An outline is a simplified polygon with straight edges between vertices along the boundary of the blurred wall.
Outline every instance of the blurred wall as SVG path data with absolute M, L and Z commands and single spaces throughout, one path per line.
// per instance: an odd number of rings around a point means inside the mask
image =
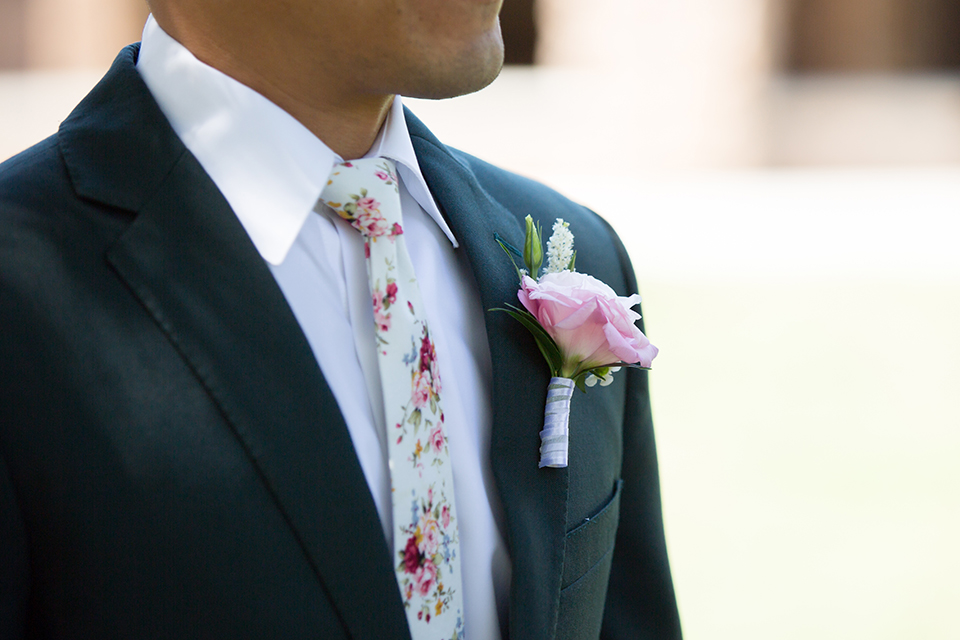
M 960 163 L 960 0 L 591 0 L 506 0 L 501 15 L 509 69 L 480 99 L 492 127 L 517 139 L 540 140 L 528 149 L 512 149 L 514 168 L 534 163 L 551 172 L 569 172 L 564 139 L 555 134 L 577 123 L 590 123 L 585 133 L 597 156 L 640 170 L 844 164 Z M 0 0 L 0 70 L 104 69 L 122 46 L 138 39 L 148 9 L 142 0 Z M 476 150 L 492 160 L 502 155 L 493 137 Z M 17 110 L 19 100 L 8 98 Z
M 960 163 L 960 2 L 956 0 L 677 0 L 667 3 L 650 0 L 595 0 L 586 11 L 581 0 L 536 0 L 539 31 L 536 62 L 544 66 L 578 70 L 586 77 L 569 83 L 570 93 L 564 100 L 601 103 L 609 121 L 598 125 L 598 148 L 606 157 L 624 149 L 641 169 L 733 168 L 754 166 L 922 164 Z
M 138 40 L 148 11 L 144 0 L 0 0 L 0 69 L 35 69 L 102 68 L 108 65 L 122 46 Z
M 776 3 L 770 0 L 594 0 L 586 12 L 581 0 L 538 0 L 537 11 L 540 32 L 536 60 L 541 65 L 580 69 L 603 81 L 569 88 L 572 93 L 582 89 L 598 92 L 586 98 L 600 103 L 621 126 L 615 134 L 659 167 L 750 165 L 763 161 L 763 114 L 762 93 L 774 69 L 775 51 L 771 30 L 778 16 Z

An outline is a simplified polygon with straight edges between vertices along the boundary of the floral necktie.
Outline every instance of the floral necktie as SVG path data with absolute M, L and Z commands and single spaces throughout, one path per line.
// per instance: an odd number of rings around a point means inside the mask
M 403 236 L 400 198 L 395 164 L 385 158 L 369 158 L 335 165 L 320 200 L 363 234 L 367 269 L 374 313 L 375 334 L 388 437 L 391 480 L 395 571 L 413 640 L 464 640 L 458 528 L 454 501 L 453 480 L 440 400 L 441 382 L 434 345 L 430 336 L 419 290 Z

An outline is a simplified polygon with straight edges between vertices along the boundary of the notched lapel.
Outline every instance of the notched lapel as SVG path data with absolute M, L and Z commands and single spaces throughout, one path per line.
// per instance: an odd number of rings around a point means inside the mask
M 492 463 L 505 515 L 512 569 L 510 608 L 510 638 L 545 640 L 555 637 L 564 551 L 568 477 L 566 469 L 539 469 L 539 436 L 549 372 L 531 336 L 506 313 L 489 311 L 506 303 L 516 304 L 518 285 L 515 269 L 496 241 L 495 233 L 518 248 L 524 243 L 524 229 L 520 216 L 508 211 L 484 190 L 469 168 L 434 138 L 427 129 L 408 112 L 408 125 L 423 175 L 457 238 L 466 251 L 481 293 L 493 367 L 493 427 L 491 451 Z
M 379 519 L 338 406 L 280 289 L 225 200 L 192 155 L 185 150 L 150 97 L 134 67 L 136 49 L 127 49 L 85 104 L 61 129 L 61 144 L 77 190 L 86 198 L 133 211 L 137 216 L 105 257 L 156 321 L 215 402 L 240 441 L 338 611 L 350 637 L 409 639 L 405 617 Z M 378 607 L 362 607 L 372 593 L 397 594 L 381 600 Z M 162 149 L 160 159 L 143 154 L 143 147 Z M 109 145 L 95 139 L 100 128 L 108 129 Z M 139 175 L 138 181 L 115 180 L 117 175 Z

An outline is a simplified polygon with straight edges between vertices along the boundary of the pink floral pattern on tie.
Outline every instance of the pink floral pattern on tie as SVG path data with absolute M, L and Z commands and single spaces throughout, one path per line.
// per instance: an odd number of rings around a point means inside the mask
M 378 343 L 381 345 L 388 344 L 385 335 L 390 330 L 392 314 L 390 311 L 391 306 L 396 302 L 397 294 L 397 287 L 395 279 L 387 277 L 386 291 L 381 289 L 379 281 L 375 284 L 372 294 L 372 300 L 374 315 L 374 320 Z
M 458 534 L 451 518 L 446 496 L 431 486 L 426 496 L 414 496 L 411 502 L 411 517 L 409 522 L 399 528 L 406 541 L 403 550 L 399 552 L 397 568 L 405 606 L 415 608 L 417 618 L 427 623 L 449 609 L 455 591 L 444 584 L 444 569 L 457 554 Z
M 418 438 L 414 447 L 414 454 L 409 460 L 418 469 L 422 469 L 421 452 L 425 451 L 436 454 L 448 455 L 442 425 L 444 417 L 439 405 L 442 386 L 437 361 L 435 347 L 424 324 L 418 323 L 423 327 L 419 346 L 414 343 L 409 353 L 403 356 L 403 363 L 411 367 L 411 393 L 410 402 L 403 407 L 403 419 L 395 424 L 397 435 L 396 443 L 402 443 L 412 427 L 413 436 Z M 421 430 L 427 434 L 426 441 L 420 440 Z M 443 459 L 436 459 L 433 464 L 443 464 Z M 439 420 L 434 420 L 429 417 L 439 415 Z
M 339 216 L 349 221 L 366 239 L 367 243 L 379 237 L 387 236 L 391 239 L 403 233 L 402 226 L 397 222 L 390 223 L 380 211 L 381 203 L 371 196 L 368 189 L 361 187 L 356 194 L 348 194 L 352 201 L 336 202 L 330 201 L 326 202 Z M 394 191 L 398 193 L 398 185 L 394 168 L 384 162 L 377 167 L 374 175 L 386 185 L 394 187 Z M 346 168 L 355 168 L 356 164 L 348 161 L 339 166 Z M 332 184 L 332 178 L 327 184 Z
M 424 318 L 416 313 L 421 306 L 418 288 L 403 238 L 398 183 L 393 163 L 379 159 L 371 170 L 369 159 L 336 166 L 321 200 L 363 235 L 387 425 L 392 425 L 388 436 L 393 500 L 395 571 L 413 640 L 463 640 L 462 591 L 459 558 L 459 538 L 448 444 L 441 401 L 442 385 L 435 344 Z

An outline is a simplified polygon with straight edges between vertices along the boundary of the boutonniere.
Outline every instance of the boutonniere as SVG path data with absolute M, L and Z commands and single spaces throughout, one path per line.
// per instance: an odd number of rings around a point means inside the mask
M 541 271 L 544 254 L 541 228 L 527 215 L 525 244 L 522 253 L 497 236 L 496 240 L 511 258 L 522 257 L 525 268 L 515 266 L 520 282 L 518 297 L 523 308 L 508 304 L 496 310 L 504 311 L 520 322 L 533 336 L 551 371 L 552 377 L 548 387 L 543 430 L 541 432 L 540 467 L 567 467 L 570 404 L 575 386 L 585 392 L 588 387 L 609 385 L 622 366 L 648 369 L 659 351 L 634 324 L 641 316 L 631 309 L 641 301 L 639 295 L 619 296 L 607 285 L 594 277 L 575 271 L 574 237 L 567 222 L 557 218 L 546 246 L 547 266 Z

